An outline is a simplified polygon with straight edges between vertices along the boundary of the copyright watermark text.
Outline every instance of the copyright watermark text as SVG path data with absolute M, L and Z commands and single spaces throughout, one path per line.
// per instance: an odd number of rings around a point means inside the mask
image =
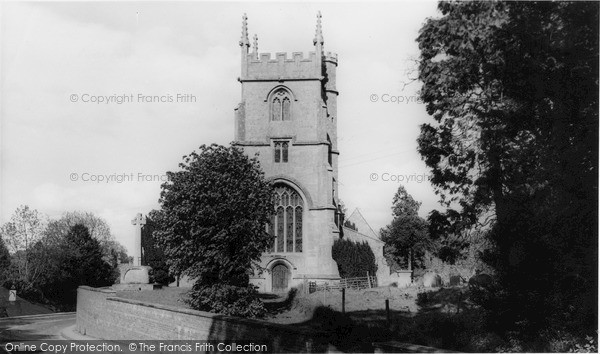
M 137 173 L 114 173 L 110 174 L 92 173 L 85 172 L 81 173 L 73 172 L 69 174 L 70 181 L 75 182 L 109 183 L 115 183 L 119 184 L 121 183 L 154 182 L 166 182 L 170 180 L 167 174 L 148 174 L 139 172 Z
M 424 103 L 420 97 L 415 95 L 396 95 L 385 93 L 380 95 L 374 93 L 369 96 L 370 101 L 374 103 L 379 102 L 385 103 L 406 104 L 416 103 L 417 104 L 422 104 Z
M 118 343 L 107 342 L 99 340 L 53 340 L 43 341 L 35 340 L 37 341 L 17 342 L 10 342 L 0 345 L 0 348 L 9 353 L 17 353 L 22 352 L 26 353 L 39 352 L 60 354 L 75 353 L 139 353 L 143 352 L 148 353 L 189 353 L 223 352 L 228 353 L 235 352 L 268 353 L 272 351 L 267 343 L 248 341 L 203 341 L 181 340 L 171 340 L 161 341 L 155 340 L 133 341 L 121 341 Z
M 197 103 L 197 96 L 189 93 L 183 93 L 155 95 L 151 95 L 140 93 L 129 93 L 106 95 L 102 95 L 86 93 L 73 93 L 69 95 L 69 101 L 73 103 L 111 104 L 115 104 L 119 105 L 124 104 L 155 103 Z
M 382 173 L 370 173 L 369 178 L 372 182 L 380 181 L 385 182 L 408 183 L 421 183 L 425 181 L 431 181 L 431 175 L 424 174 L 397 174 L 386 172 Z

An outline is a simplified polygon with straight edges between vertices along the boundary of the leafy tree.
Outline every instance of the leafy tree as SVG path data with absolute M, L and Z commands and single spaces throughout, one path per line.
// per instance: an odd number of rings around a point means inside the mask
M 142 258 L 142 264 L 152 267 L 149 281 L 164 284 L 168 284 L 176 280 L 170 273 L 169 275 L 169 267 L 163 250 L 159 246 L 153 234 L 156 229 L 156 224 L 154 220 L 158 211 L 152 210 L 146 218 L 146 223 L 142 229 L 142 247 L 143 251 Z
M 359 243 L 344 239 L 336 239 L 332 247 L 332 257 L 336 262 L 338 266 L 338 270 L 342 278 L 365 277 L 367 272 L 373 277 L 376 273 L 378 268 L 376 264 L 376 258 L 370 246 L 365 242 Z
M 256 158 L 249 159 L 239 147 L 225 147 L 214 144 L 210 146 L 202 145 L 199 153 L 195 152 L 183 157 L 179 172 L 166 172 L 170 180 L 162 185 L 160 200 L 161 209 L 152 217 L 159 228 L 153 234 L 163 249 L 174 274 L 184 274 L 196 279 L 189 304 L 198 309 L 218 312 L 220 307 L 201 301 L 201 297 L 206 295 L 206 291 L 219 293 L 218 298 L 233 306 L 238 301 L 258 304 L 253 287 L 249 286 L 249 273 L 253 265 L 257 267 L 261 255 L 272 243 L 272 238 L 267 234 L 265 227 L 273 210 L 274 203 L 272 186 L 267 182 Z M 224 289 L 229 286 L 240 287 L 242 291 L 235 291 L 236 296 L 224 296 L 232 292 L 216 290 L 220 287 Z
M 8 275 L 8 271 L 10 266 L 10 254 L 1 237 L 0 239 L 0 283 L 1 285 Z
M 0 233 L 3 240 L 12 256 L 13 273 L 10 277 L 26 282 L 31 282 L 33 275 L 29 260 L 27 256 L 32 246 L 42 237 L 42 233 L 47 223 L 46 217 L 36 210 L 33 210 L 28 207 L 23 205 L 17 208 L 10 221 L 4 224 L 0 228 Z
M 394 217 L 405 216 L 409 216 L 418 215 L 418 211 L 422 203 L 414 200 L 414 199 L 406 190 L 401 184 L 393 198 L 392 205 L 392 214 Z
M 417 215 L 420 207 L 421 203 L 414 200 L 404 187 L 400 186 L 393 199 L 392 212 L 394 217 L 391 223 L 385 227 L 380 231 L 381 239 L 385 244 L 384 249 L 384 255 L 388 263 L 394 270 L 401 269 L 413 269 L 414 266 L 418 267 L 422 265 L 424 255 L 432 246 L 428 231 L 428 226 L 426 221 Z
M 36 284 L 42 291 L 45 297 L 65 309 L 72 309 L 76 301 L 77 287 L 83 285 L 95 287 L 101 287 L 113 284 L 115 279 L 112 266 L 103 259 L 102 249 L 98 240 L 92 238 L 87 228 L 81 224 L 75 224 L 64 238 L 57 243 L 45 244 L 39 241 L 36 245 L 36 252 L 40 259 L 48 264 L 44 277 Z
M 436 123 L 422 125 L 418 149 L 433 174 L 432 182 L 448 210 L 432 212 L 429 218 L 434 237 L 459 236 L 462 230 L 477 225 L 488 226 L 492 247 L 483 258 L 495 270 L 498 287 L 491 302 L 483 304 L 500 330 L 517 330 L 534 338 L 542 328 L 595 329 L 597 317 L 598 68 L 598 2 L 447 2 L 438 5 L 443 17 L 427 20 L 417 39 L 421 53 L 419 78 L 423 83 L 421 97 Z
M 119 243 L 114 237 L 107 222 L 100 217 L 90 212 L 75 211 L 71 212 L 65 212 L 60 219 L 52 221 L 49 223 L 44 233 L 47 237 L 47 242 L 53 242 L 52 240 L 59 242 L 68 234 L 74 225 L 81 224 L 87 227 L 91 235 L 94 239 L 98 240 L 101 246 L 104 260 L 110 263 L 115 269 L 121 263 L 127 263 L 128 259 L 127 252 L 124 246 Z

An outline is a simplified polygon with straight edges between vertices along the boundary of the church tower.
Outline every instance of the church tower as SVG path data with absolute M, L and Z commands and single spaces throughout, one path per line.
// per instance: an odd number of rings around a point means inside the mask
M 235 144 L 243 148 L 247 155 L 253 157 L 256 153 L 267 178 L 273 181 L 277 194 L 277 200 L 268 230 L 273 237 L 273 245 L 262 257 L 262 266 L 268 271 L 254 275 L 252 282 L 265 292 L 283 292 L 305 280 L 314 281 L 328 281 L 339 278 L 337 266 L 331 255 L 332 242 L 339 237 L 340 222 L 338 194 L 337 103 L 336 77 L 337 55 L 325 51 L 320 12 L 317 17 L 316 33 L 313 42 L 315 49 L 305 57 L 302 52 L 276 53 L 274 58 L 268 53 L 258 53 L 258 37 L 254 34 L 252 46 L 248 37 L 247 16 L 243 15 L 241 46 L 241 102 L 235 110 Z

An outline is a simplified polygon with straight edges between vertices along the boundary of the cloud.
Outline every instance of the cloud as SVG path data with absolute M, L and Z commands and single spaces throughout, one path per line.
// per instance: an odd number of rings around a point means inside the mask
M 131 248 L 131 219 L 139 212 L 145 213 L 158 206 L 160 182 L 97 183 L 70 180 L 71 173 L 96 175 L 159 174 L 176 169 L 182 157 L 203 144 L 228 144 L 233 138 L 233 110 L 240 100 L 239 68 L 241 15 L 247 11 L 251 35 L 258 32 L 260 52 L 312 51 L 316 10 L 322 10 L 326 50 L 339 54 L 338 79 L 338 126 L 340 157 L 340 196 L 349 208 L 358 207 L 376 230 L 391 220 L 390 206 L 398 184 L 369 181 L 369 172 L 422 173 L 427 171 L 415 149 L 420 125 L 429 120 L 423 105 L 370 102 L 370 94 L 415 95 L 419 85 L 402 86 L 407 80 L 406 71 L 415 67 L 409 58 L 419 56 L 415 40 L 424 17 L 435 15 L 435 2 L 358 4 L 324 3 L 210 3 L 112 2 L 4 3 L 2 95 L 1 185 L 0 222 L 6 222 L 19 204 L 26 204 L 52 216 L 73 210 L 89 210 L 105 218 L 120 241 Z M 415 198 L 423 201 L 423 214 L 437 205 L 431 186 L 422 183 L 405 185 Z M 138 102 L 139 94 L 146 96 L 194 95 L 195 102 Z M 134 96 L 133 102 L 118 104 L 82 103 L 82 95 L 101 97 Z

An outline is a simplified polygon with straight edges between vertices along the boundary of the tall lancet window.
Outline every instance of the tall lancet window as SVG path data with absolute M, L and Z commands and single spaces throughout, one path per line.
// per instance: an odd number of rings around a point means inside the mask
M 291 120 L 290 119 L 290 101 L 289 97 L 285 97 L 283 100 L 282 107 L 282 120 L 287 121 Z
M 275 186 L 276 198 L 274 209 L 275 216 L 271 218 L 271 225 L 267 225 L 267 230 L 273 237 L 274 243 L 268 251 L 275 252 L 302 252 L 303 212 L 303 199 L 296 191 L 283 184 L 278 184 Z
M 271 121 L 287 121 L 291 120 L 291 100 L 290 95 L 288 91 L 284 89 L 279 89 L 272 95 L 271 108 Z
M 281 115 L 282 106 L 280 98 L 276 97 L 275 98 L 273 101 L 272 114 L 272 120 L 275 121 L 279 121 L 283 119 L 281 119 L 282 113 Z

